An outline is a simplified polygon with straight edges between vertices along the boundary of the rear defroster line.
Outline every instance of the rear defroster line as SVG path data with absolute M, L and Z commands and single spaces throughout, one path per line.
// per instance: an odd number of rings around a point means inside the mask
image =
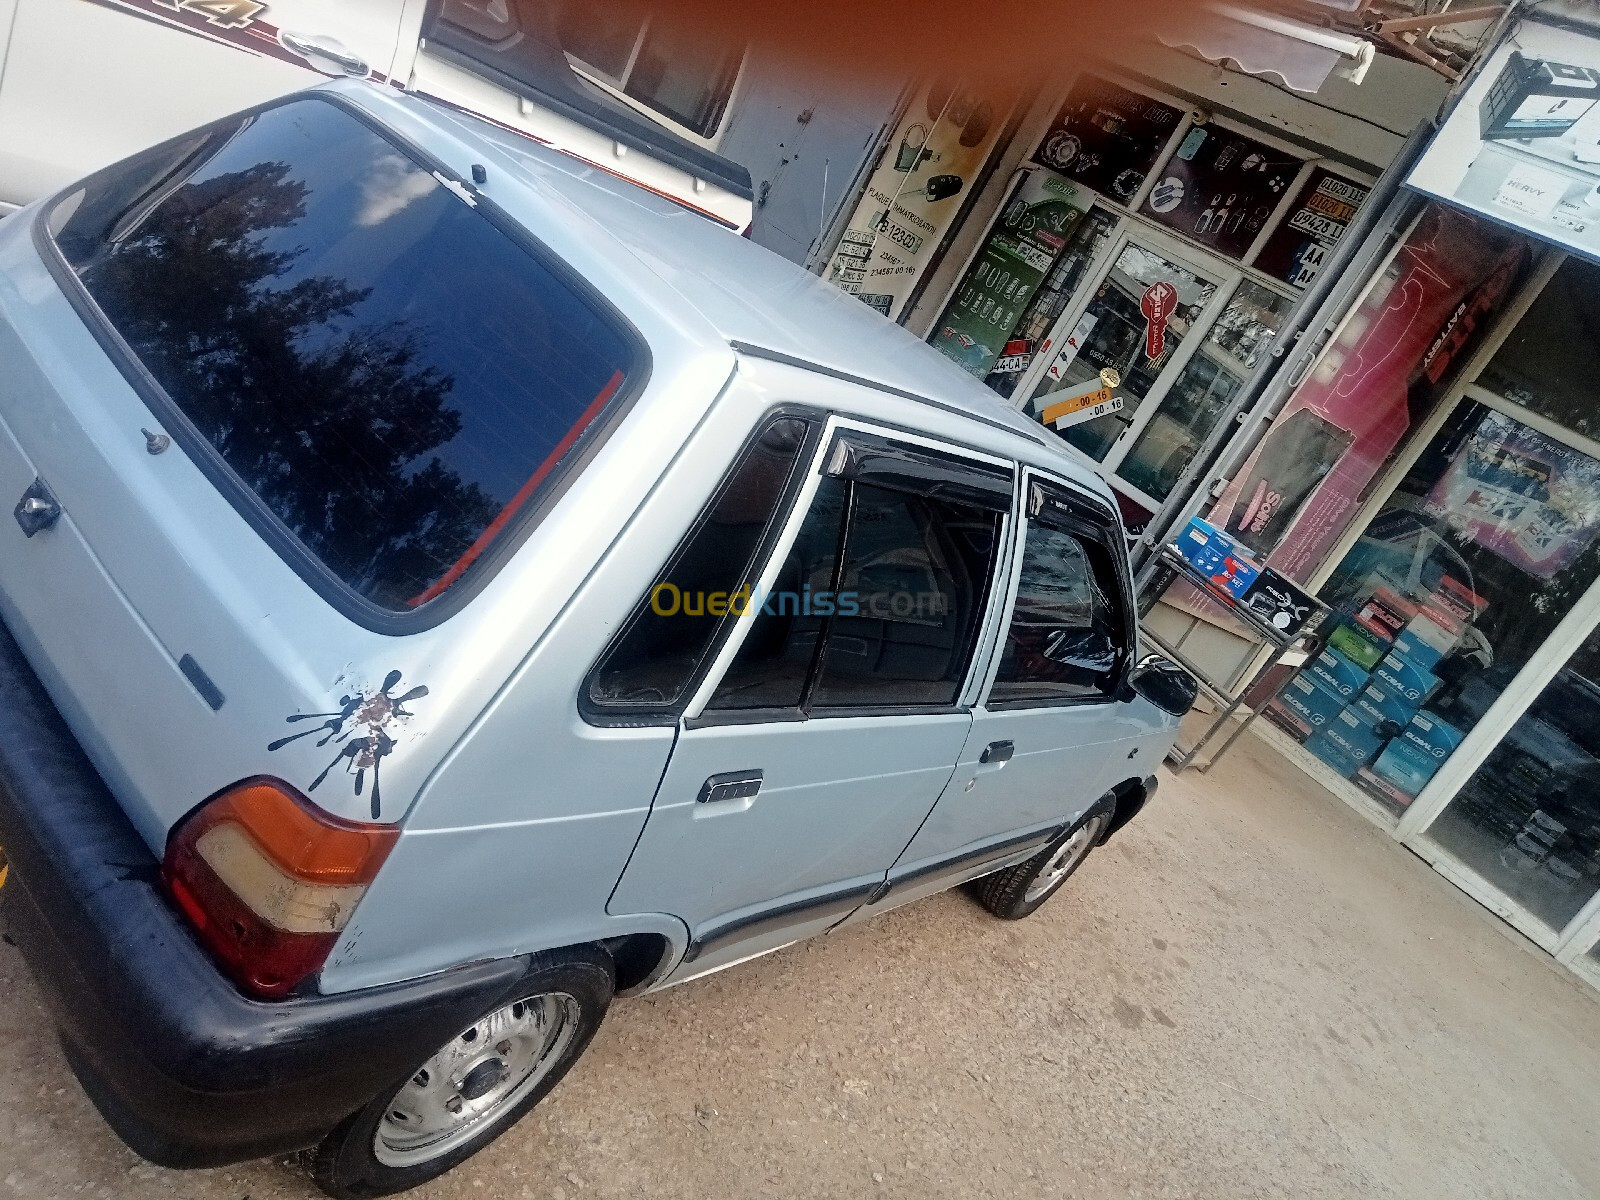
M 625 378 L 619 369 L 530 477 L 467 549 L 440 578 L 406 602 L 408 606 L 417 607 L 435 598 L 455 583 L 503 530 L 555 466 L 566 454 L 615 394 Z

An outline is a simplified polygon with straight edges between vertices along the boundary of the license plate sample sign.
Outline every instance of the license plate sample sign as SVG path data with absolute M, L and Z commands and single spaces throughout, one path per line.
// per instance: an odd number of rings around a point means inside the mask
M 1121 410 L 1124 406 L 1121 398 L 1114 395 L 1114 390 L 1121 382 L 1113 371 L 1104 371 L 1099 377 L 1067 395 L 1060 396 L 1040 412 L 1040 421 L 1058 430 L 1062 430 Z

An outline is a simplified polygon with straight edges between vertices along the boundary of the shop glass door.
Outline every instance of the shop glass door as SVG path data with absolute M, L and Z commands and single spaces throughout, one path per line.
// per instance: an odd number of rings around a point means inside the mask
M 1128 426 L 1106 459 L 1106 466 L 1152 504 L 1165 502 L 1181 475 L 1247 377 L 1270 346 L 1284 318 L 1297 299 L 1250 280 L 1241 283 L 1192 356 L 1162 397 L 1150 404 L 1141 419 Z
M 1095 460 L 1105 462 L 1125 430 L 1134 427 L 1145 407 L 1159 400 L 1192 357 L 1227 296 L 1239 280 L 1239 273 L 1194 253 L 1161 236 L 1140 229 L 1127 232 L 1112 251 L 1098 281 L 1091 284 L 1086 302 L 1068 309 L 1056 323 L 1045 352 L 1036 359 L 1021 386 L 1026 410 L 1056 430 L 1065 440 Z M 1068 411 L 1078 393 L 1094 390 L 1109 378 L 1116 381 L 1109 390 L 1118 410 L 1087 417 L 1080 411 Z
M 1600 627 L 1600 452 L 1596 381 L 1600 379 L 1600 267 L 1570 258 L 1558 268 L 1474 385 L 1462 407 L 1493 413 L 1476 428 L 1465 470 L 1434 492 L 1457 512 L 1457 536 L 1511 564 L 1524 592 L 1511 597 L 1518 641 L 1541 638 L 1551 618 L 1567 618 L 1545 648 L 1549 666 L 1512 680 L 1515 662 L 1506 657 L 1467 680 L 1456 703 L 1467 716 L 1483 707 L 1501 687 L 1516 717 L 1452 794 L 1434 800 L 1410 822 L 1422 828 L 1408 839 L 1440 868 L 1504 899 L 1514 926 L 1567 960 L 1584 955 L 1600 927 Z

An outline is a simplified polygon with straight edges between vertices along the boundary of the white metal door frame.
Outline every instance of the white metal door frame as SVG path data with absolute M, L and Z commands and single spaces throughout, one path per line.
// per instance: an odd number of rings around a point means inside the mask
M 1229 301 L 1245 274 L 1228 261 L 1198 252 L 1184 242 L 1124 217 L 1106 248 L 1079 285 L 1077 299 L 1063 311 L 1049 333 L 1048 344 L 1053 351 L 1074 328 L 1109 277 L 1129 244 L 1188 270 L 1213 285 L 1214 292 L 1136 407 L 1133 416 L 1096 465 L 1101 472 L 1111 477 L 1138 434 L 1142 431 Z M 1039 354 L 1015 392 L 1017 407 L 1026 410 L 1055 354 Z M 1119 478 L 1117 485 L 1152 508 L 1160 506 Z

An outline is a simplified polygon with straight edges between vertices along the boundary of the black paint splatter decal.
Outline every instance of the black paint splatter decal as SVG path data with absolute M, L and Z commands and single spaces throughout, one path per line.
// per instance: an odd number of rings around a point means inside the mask
M 428 696 L 429 688 L 419 685 L 398 696 L 393 693 L 403 677 L 399 669 L 388 672 L 381 690 L 342 695 L 338 712 L 291 714 L 285 720 L 290 723 L 321 719 L 321 725 L 272 741 L 267 748 L 270 753 L 302 738 L 323 734 L 316 746 L 338 745 L 341 749 L 308 786 L 308 791 L 315 791 L 337 764 L 344 763 L 346 774 L 354 774 L 354 794 L 360 796 L 363 792 L 366 774 L 370 770 L 372 775 L 371 816 L 375 821 L 381 814 L 379 775 L 381 761 L 391 753 L 397 744 L 390 732 L 393 722 L 413 716 L 405 707 L 408 702 Z

